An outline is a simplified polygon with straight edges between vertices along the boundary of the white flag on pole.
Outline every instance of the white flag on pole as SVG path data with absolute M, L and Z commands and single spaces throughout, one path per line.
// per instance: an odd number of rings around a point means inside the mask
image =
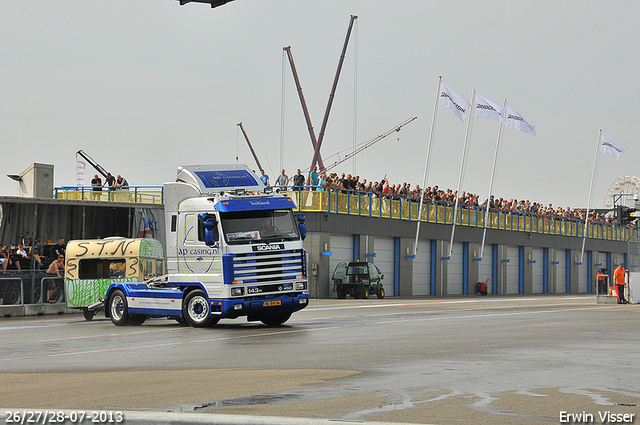
M 626 149 L 623 148 L 610 141 L 610 140 L 602 134 L 601 147 L 601 153 L 605 153 L 615 155 L 618 159 L 621 154 L 625 152 Z
M 85 182 L 85 169 L 86 165 L 84 161 L 77 159 L 76 168 L 76 186 L 84 186 Z
M 438 106 L 441 107 L 453 109 L 455 114 L 460 120 L 464 121 L 464 119 L 470 106 L 470 104 L 466 99 L 455 92 L 449 88 L 446 84 L 442 82 L 441 87 L 439 98 Z
M 507 105 L 507 110 L 505 127 L 514 129 L 528 133 L 535 136 L 536 134 L 535 126 L 530 124 L 523 118 L 521 114 L 514 110 L 511 106 Z
M 502 122 L 506 121 L 502 115 L 506 108 L 476 93 L 475 96 L 475 102 L 474 117 L 480 119 L 493 120 Z

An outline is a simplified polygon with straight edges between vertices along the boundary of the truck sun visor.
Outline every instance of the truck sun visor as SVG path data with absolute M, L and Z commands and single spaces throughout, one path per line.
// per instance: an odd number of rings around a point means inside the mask
M 286 209 L 296 208 L 296 206 L 292 199 L 284 196 L 272 198 L 234 199 L 227 200 L 217 203 L 214 207 L 217 211 L 224 212 L 232 212 L 248 210 L 263 210 Z
M 215 189 L 237 187 L 250 187 L 257 186 L 258 183 L 250 172 L 246 170 L 226 170 L 222 171 L 196 171 L 195 173 L 199 178 L 206 189 Z

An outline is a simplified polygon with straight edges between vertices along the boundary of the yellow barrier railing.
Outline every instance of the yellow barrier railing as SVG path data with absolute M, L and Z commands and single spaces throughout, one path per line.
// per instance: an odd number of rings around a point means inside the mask
M 163 204 L 164 200 L 163 195 L 163 186 L 133 186 L 123 189 L 110 189 L 106 187 L 99 191 L 94 191 L 92 187 L 74 186 L 72 187 L 62 187 L 54 188 L 54 199 L 80 200 L 95 201 L 134 203 L 157 204 Z
M 292 198 L 301 212 L 322 212 L 416 221 L 419 214 L 419 202 L 400 199 L 381 198 L 376 195 L 368 193 L 350 194 L 324 190 L 320 191 L 301 190 L 284 192 Z M 585 223 L 550 217 L 537 217 L 493 210 L 487 214 L 486 228 L 494 229 L 577 237 L 584 237 Z M 602 239 L 616 241 L 626 241 L 637 235 L 638 229 L 613 225 L 589 223 L 586 237 L 594 239 Z M 450 205 L 426 203 L 422 206 L 421 221 L 440 224 L 453 224 L 454 207 Z M 475 227 L 483 227 L 485 218 L 484 210 L 460 206 L 456 215 L 456 225 Z
M 284 192 L 293 199 L 299 212 L 322 212 L 396 219 L 417 222 L 419 214 L 419 202 L 400 199 L 381 198 L 369 193 L 350 194 L 324 190 L 302 190 Z M 584 236 L 584 223 L 549 217 L 536 217 L 498 211 L 487 212 L 486 228 L 545 234 L 580 237 Z M 106 188 L 99 192 L 93 191 L 91 187 L 60 187 L 54 189 L 54 198 L 59 199 L 156 204 L 163 204 L 163 186 L 132 186 L 126 189 L 111 190 Z M 589 224 L 587 234 L 588 238 L 618 241 L 626 241 L 633 237 L 637 237 L 638 229 L 604 224 Z M 453 224 L 454 207 L 450 205 L 426 203 L 422 206 L 421 221 L 439 224 Z M 459 207 L 456 217 L 456 225 L 475 227 L 484 227 L 485 211 L 475 208 Z

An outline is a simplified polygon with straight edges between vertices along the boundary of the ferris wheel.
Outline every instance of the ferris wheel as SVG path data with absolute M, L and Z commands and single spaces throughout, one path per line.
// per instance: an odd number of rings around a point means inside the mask
M 627 204 L 636 200 L 640 199 L 640 180 L 638 177 L 628 176 L 621 176 L 612 183 L 605 197 L 604 204 L 604 208 L 612 208 L 616 205 L 622 205 L 629 206 Z

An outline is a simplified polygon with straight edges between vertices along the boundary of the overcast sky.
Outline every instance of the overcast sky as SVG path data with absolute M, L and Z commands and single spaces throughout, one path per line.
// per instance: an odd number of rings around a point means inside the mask
M 242 122 L 264 168 L 274 181 L 282 165 L 291 177 L 297 168 L 309 168 L 313 150 L 288 62 L 283 62 L 283 47 L 290 45 L 316 136 L 319 132 L 351 15 L 357 15 L 320 154 L 328 167 L 355 144 L 363 143 L 416 115 L 417 120 L 331 171 L 353 173 L 374 182 L 386 175 L 392 183 L 421 184 L 439 76 L 452 89 L 469 100 L 473 90 L 501 105 L 504 99 L 537 128 L 536 137 L 508 128 L 504 133 L 493 193 L 497 196 L 571 207 L 586 207 L 599 130 L 627 151 L 619 157 L 599 153 L 592 207 L 602 207 L 608 189 L 619 176 L 637 176 L 640 151 L 637 134 L 638 68 L 640 61 L 640 2 L 571 1 L 285 0 L 236 0 L 217 8 L 195 2 L 181 7 L 176 0 L 19 0 L 2 0 L 0 19 L 0 133 L 1 195 L 17 195 L 16 183 L 3 175 L 18 174 L 35 162 L 55 165 L 55 186 L 75 185 L 75 153 L 81 148 L 111 173 L 124 175 L 131 185 L 158 185 L 174 179 L 177 165 L 241 162 L 257 168 L 237 124 Z M 428 184 L 456 189 L 466 126 L 449 109 L 439 109 Z M 462 189 L 487 197 L 498 122 L 475 119 L 469 141 L 469 153 Z

